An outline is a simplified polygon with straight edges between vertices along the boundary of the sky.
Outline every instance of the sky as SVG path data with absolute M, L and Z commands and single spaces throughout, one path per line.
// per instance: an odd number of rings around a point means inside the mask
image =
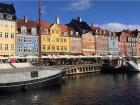
M 60 19 L 61 24 L 65 24 L 70 22 L 72 18 L 75 18 L 79 16 L 85 21 L 90 24 L 92 23 L 105 29 L 108 29 L 114 31 L 120 31 L 123 29 L 128 29 L 132 30 L 137 28 L 138 29 L 140 30 L 140 0 L 42 0 L 41 5 L 42 3 L 42 20 L 50 22 L 55 22 L 55 19 L 57 16 L 61 18 Z M 13 3 L 15 7 L 17 16 L 18 18 L 22 18 L 25 16 L 33 20 L 37 20 L 38 18 L 38 0 L 0 0 L 0 2 L 5 3 Z

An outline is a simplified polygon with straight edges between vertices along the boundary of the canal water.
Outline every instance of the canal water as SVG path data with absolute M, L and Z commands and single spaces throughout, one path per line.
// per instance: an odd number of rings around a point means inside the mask
M 66 77 L 65 80 L 61 86 L 58 86 L 45 89 L 40 89 L 23 92 L 22 92 L 11 94 L 0 95 L 0 105 L 140 105 L 140 73 L 130 74 L 106 74 L 94 73 L 92 74 L 85 74 Z

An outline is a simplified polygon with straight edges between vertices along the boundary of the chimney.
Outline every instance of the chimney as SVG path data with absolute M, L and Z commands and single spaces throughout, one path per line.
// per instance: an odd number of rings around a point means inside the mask
M 56 17 L 56 24 L 60 24 L 60 18 L 58 17 Z
M 27 16 L 24 16 L 24 20 L 27 24 L 28 20 Z
M 77 20 L 80 22 L 82 22 L 82 18 L 81 17 L 77 17 Z

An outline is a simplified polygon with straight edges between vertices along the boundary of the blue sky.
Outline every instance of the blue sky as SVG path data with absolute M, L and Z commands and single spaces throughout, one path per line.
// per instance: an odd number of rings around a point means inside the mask
M 47 0 L 46 2 L 46 0 L 42 2 L 42 9 L 43 17 L 42 19 L 46 21 L 55 22 L 55 17 L 58 16 L 60 17 L 60 20 L 62 24 L 68 23 L 73 18 L 75 18 L 79 16 L 83 18 L 82 19 L 88 22 L 89 24 L 92 23 L 102 26 L 104 29 L 105 27 L 106 29 L 107 25 L 111 25 L 112 28 L 112 23 L 118 26 L 119 27 L 118 25 L 120 25 L 124 26 L 128 28 L 133 26 L 139 29 L 140 29 L 139 25 L 140 23 L 140 1 L 136 0 L 137 1 L 133 0 Z M 25 0 L 13 0 L 7 1 L 3 0 L 0 2 L 9 3 L 13 3 L 16 9 L 18 19 L 19 18 L 23 18 L 24 14 L 25 15 L 34 20 L 36 20 L 38 17 L 38 1 L 36 0 L 29 0 L 31 1 Z

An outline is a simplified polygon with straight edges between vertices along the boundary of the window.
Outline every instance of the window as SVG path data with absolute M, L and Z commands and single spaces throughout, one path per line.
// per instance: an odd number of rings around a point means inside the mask
M 8 38 L 8 32 L 5 32 L 5 38 Z
M 76 35 L 78 35 L 78 32 L 76 32 Z
M 2 32 L 0 32 L 0 37 L 2 37 Z
M 27 52 L 27 47 L 24 47 L 24 52 Z
M 21 28 L 21 32 L 22 34 L 26 34 L 27 32 L 27 31 L 26 27 L 22 26 Z
M 19 52 L 22 52 L 22 47 L 19 47 Z
M 47 50 L 50 50 L 50 45 L 48 45 L 47 48 Z
M 27 37 L 24 37 L 24 42 L 27 42 Z
M 28 37 L 28 42 L 32 42 L 32 41 L 31 37 Z
M 59 50 L 59 46 L 56 46 L 56 50 Z
M 44 29 L 44 34 L 48 34 L 48 29 Z
M 47 41 L 50 42 L 50 38 L 48 36 Z
M 0 14 L 0 18 L 3 18 L 3 14 L 1 12 Z
M 8 14 L 7 14 L 6 18 L 8 19 L 12 19 L 12 15 Z
M 70 35 L 73 35 L 73 31 L 70 31 Z
M 2 50 L 2 44 L 0 44 L 0 50 Z
M 36 37 L 35 42 L 36 43 L 38 43 L 38 39 Z
M 43 44 L 43 50 L 47 49 L 46 48 L 45 44 L 44 46 Z
M 61 50 L 63 50 L 63 46 L 61 46 Z
M 53 44 L 52 46 L 52 50 L 55 50 L 55 46 Z
M 14 50 L 14 44 L 11 44 L 11 50 Z
M 66 39 L 64 39 L 64 42 L 66 42 Z
M 30 53 L 31 53 L 32 50 L 30 46 L 28 49 L 29 54 Z
M 38 48 L 35 48 L 35 53 L 38 53 Z
M 8 50 L 8 44 L 5 44 L 5 50 Z
M 11 28 L 14 28 L 15 24 L 13 21 L 11 24 Z
M 64 32 L 64 36 L 67 36 L 69 34 L 66 32 Z
M 64 50 L 67 50 L 67 46 L 64 46 Z
M 55 42 L 55 38 L 52 38 L 52 42 Z
M 37 33 L 36 28 L 32 28 L 31 30 L 31 34 L 34 35 L 38 34 Z
M 11 33 L 11 38 L 14 38 L 14 33 Z
M 8 26 L 8 22 L 5 22 L 5 26 L 7 29 Z
M 20 42 L 22 42 L 22 37 L 19 37 L 18 40 Z
M 59 38 L 56 38 L 56 42 L 59 42 Z

